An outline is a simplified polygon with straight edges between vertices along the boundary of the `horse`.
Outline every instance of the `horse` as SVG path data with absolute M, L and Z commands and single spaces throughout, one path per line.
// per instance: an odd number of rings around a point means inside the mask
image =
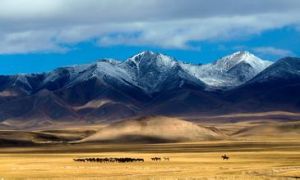
M 224 160 L 229 160 L 230 157 L 225 154 L 220 157 Z
M 161 161 L 161 158 L 159 157 L 154 157 L 150 159 L 153 161 Z

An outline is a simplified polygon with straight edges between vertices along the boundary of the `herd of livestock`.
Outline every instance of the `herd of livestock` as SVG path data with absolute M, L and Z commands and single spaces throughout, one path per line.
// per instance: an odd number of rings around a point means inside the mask
M 123 158 L 82 158 L 72 159 L 76 162 L 89 162 L 106 163 L 121 163 L 138 162 L 142 162 L 146 161 L 142 158 L 130 158 L 127 157 Z M 168 157 L 152 157 L 151 160 L 154 161 L 170 161 L 170 158 Z M 224 160 L 229 160 L 229 156 L 228 156 L 225 154 L 220 157 Z
M 144 159 L 142 158 L 131 158 L 125 157 L 127 158 L 82 158 L 72 159 L 76 162 L 89 162 L 106 163 L 115 163 L 113 162 L 120 163 L 137 162 L 144 162 Z M 158 157 L 154 157 L 150 159 L 153 161 L 161 161 L 163 160 L 168 161 L 171 159 L 168 157 L 162 157 L 164 158 Z

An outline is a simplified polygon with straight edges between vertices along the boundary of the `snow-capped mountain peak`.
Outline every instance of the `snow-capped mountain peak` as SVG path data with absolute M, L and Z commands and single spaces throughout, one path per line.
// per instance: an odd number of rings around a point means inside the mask
M 101 62 L 99 63 L 104 62 L 112 64 L 117 64 L 122 63 L 120 61 L 110 58 L 104 58 L 106 59 L 101 59 L 96 62 L 98 63 Z
M 297 78 L 297 80 L 300 76 L 300 58 L 287 57 L 279 60 L 275 63 L 270 66 L 264 71 L 258 75 L 249 82 L 247 83 L 260 82 L 264 82 L 269 81 L 275 79 L 287 79 L 292 80 L 295 78 Z
M 217 87 L 234 87 L 239 85 L 251 79 L 266 68 L 272 64 L 272 62 L 263 60 L 259 58 L 247 51 L 239 51 L 224 57 L 218 60 L 213 63 L 200 66 L 193 66 L 189 65 L 189 66 L 184 65 L 183 68 L 190 73 L 210 86 Z
M 137 66 L 139 66 L 139 64 L 152 64 L 154 63 L 158 65 L 159 66 L 174 66 L 176 63 L 176 61 L 171 57 L 158 53 L 157 53 L 150 51 L 144 51 L 142 52 L 137 54 L 127 60 L 127 61 L 132 62 Z
M 218 60 L 214 63 L 213 64 L 222 71 L 228 71 L 237 65 L 241 63 L 245 63 L 250 65 L 252 67 L 258 72 L 262 71 L 264 69 L 270 65 L 272 64 L 272 62 L 263 60 L 259 58 L 247 51 L 239 51 L 224 57 Z
M 131 57 L 130 59 L 135 59 L 139 57 L 143 57 L 146 56 L 147 57 L 154 56 L 158 53 L 154 53 L 153 51 L 143 51 Z
M 172 74 L 176 74 L 176 67 L 178 67 L 178 62 L 171 57 L 162 54 L 149 51 L 145 51 L 133 56 L 123 63 L 119 65 L 128 72 L 132 78 L 136 83 L 136 85 L 148 92 L 153 92 L 157 91 L 161 84 Z
M 62 68 L 58 69 L 47 74 L 41 86 L 42 87 L 46 86 L 59 87 L 67 84 L 71 85 L 94 78 L 96 78 L 100 81 L 107 84 L 114 83 L 122 84 L 128 86 L 133 86 L 138 87 L 150 93 L 159 91 L 167 80 L 171 81 L 172 78 L 177 76 L 188 81 L 195 81 L 204 82 L 207 86 L 220 88 L 235 87 L 244 83 L 251 79 L 271 64 L 271 62 L 263 60 L 246 51 L 240 51 L 224 57 L 215 62 L 210 64 L 200 65 L 187 64 L 177 61 L 173 58 L 162 54 L 149 51 L 143 51 L 122 62 L 114 59 L 103 59 L 92 64 L 80 65 L 72 67 Z

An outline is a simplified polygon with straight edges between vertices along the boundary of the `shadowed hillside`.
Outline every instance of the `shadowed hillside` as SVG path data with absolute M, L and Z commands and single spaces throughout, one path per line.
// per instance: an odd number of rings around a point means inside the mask
M 128 141 L 133 142 L 167 142 L 190 141 L 197 141 L 218 139 L 222 139 L 226 136 L 214 128 L 209 128 L 202 126 L 198 125 L 194 123 L 182 120 L 176 118 L 160 117 L 146 117 L 144 118 L 114 123 L 108 126 L 101 129 L 96 133 L 80 141 L 81 142 L 124 142 Z

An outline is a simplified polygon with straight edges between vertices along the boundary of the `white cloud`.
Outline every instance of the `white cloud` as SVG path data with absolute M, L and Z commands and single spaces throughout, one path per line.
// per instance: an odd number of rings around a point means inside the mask
M 53 39 L 51 39 L 52 37 L 52 32 L 40 31 L 42 32 L 34 31 L 26 31 L 22 32 L 18 32 L 6 34 L 2 39 L 0 43 L 0 54 L 9 54 L 18 53 L 39 52 L 63 52 L 67 50 L 65 47 L 61 46 Z
M 201 41 L 212 40 L 216 41 L 237 38 L 261 32 L 265 30 L 291 25 L 300 26 L 300 1 L 296 0 L 288 0 L 284 1 L 280 0 L 254 0 L 250 1 L 246 0 L 213 0 L 209 1 L 201 0 L 176 0 L 176 4 L 173 0 L 113 0 L 43 0 L 39 1 L 33 0 L 0 0 L 0 53 L 22 53 L 44 51 L 65 51 L 64 44 L 74 44 L 91 39 L 97 39 L 100 46 L 123 45 L 148 45 L 165 48 L 189 48 L 189 41 Z
M 294 54 L 293 52 L 289 50 L 283 49 L 272 47 L 255 47 L 257 48 L 253 48 L 253 51 L 260 54 L 265 55 L 269 55 L 281 57 L 289 56 L 293 56 Z

